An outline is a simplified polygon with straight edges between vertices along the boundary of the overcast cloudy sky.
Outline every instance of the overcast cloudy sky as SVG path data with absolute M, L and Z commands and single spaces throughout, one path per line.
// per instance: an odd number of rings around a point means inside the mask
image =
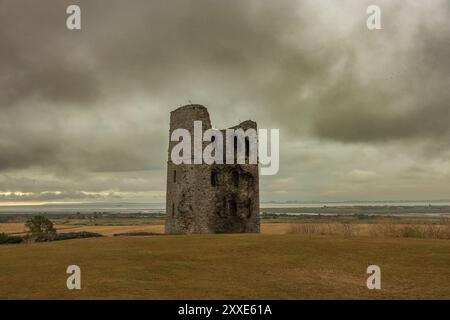
M 450 199 L 450 9 L 448 0 L 409 1 L 227 0 L 126 0 L 49 1 L 0 0 L 0 202 L 4 204 L 70 201 L 164 201 L 169 112 L 190 101 L 208 106 L 214 127 L 229 127 L 244 119 L 256 120 L 261 128 L 280 128 L 281 141 L 280 172 L 275 176 L 260 179 L 261 201 L 278 200 L 332 201 L 341 200 Z M 66 27 L 66 9 L 69 4 L 79 4 L 82 11 L 82 31 L 69 31 Z M 369 4 L 379 5 L 382 11 L 382 30 L 368 31 L 366 9 Z

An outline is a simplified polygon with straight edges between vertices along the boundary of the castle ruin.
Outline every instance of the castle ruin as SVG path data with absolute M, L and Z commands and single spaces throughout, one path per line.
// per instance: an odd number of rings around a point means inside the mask
M 169 155 L 167 165 L 166 221 L 165 230 L 167 234 L 260 232 L 259 211 L 259 187 L 258 164 L 235 164 L 186 164 L 173 164 L 171 157 L 171 150 L 178 142 L 170 141 L 170 137 L 175 129 L 181 128 L 186 129 L 193 135 L 194 129 L 194 121 L 202 121 L 202 132 L 212 128 L 208 111 L 203 105 L 191 104 L 179 108 L 171 112 L 170 116 L 169 146 Z M 257 129 L 256 122 L 247 120 L 232 128 L 246 130 L 250 128 Z M 203 148 L 209 143 L 203 142 Z M 247 140 L 245 146 L 248 150 Z M 224 149 L 226 145 L 224 140 Z

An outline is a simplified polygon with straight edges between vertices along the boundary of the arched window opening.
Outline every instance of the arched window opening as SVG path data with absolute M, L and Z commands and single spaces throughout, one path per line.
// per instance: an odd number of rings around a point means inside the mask
M 233 151 L 234 163 L 238 162 L 237 161 L 237 155 L 238 137 L 236 136 L 234 136 Z
M 249 147 L 250 149 L 249 141 L 249 137 L 245 137 L 245 157 L 248 158 L 249 156 L 249 151 L 250 153 Z
M 252 203 L 251 199 L 247 199 L 245 206 L 247 210 L 247 218 L 250 218 L 252 214 Z
M 214 187 L 218 186 L 218 175 L 217 171 L 213 171 L 215 170 L 211 171 L 211 185 Z
M 239 173 L 237 171 L 233 171 L 232 174 L 232 182 L 235 187 L 239 187 Z
M 235 200 L 233 199 L 231 200 L 229 200 L 228 205 L 230 214 L 234 216 L 237 215 L 237 205 Z

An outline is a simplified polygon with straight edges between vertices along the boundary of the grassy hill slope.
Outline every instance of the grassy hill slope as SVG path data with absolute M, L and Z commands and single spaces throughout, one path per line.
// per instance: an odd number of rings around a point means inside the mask
M 93 298 L 116 299 L 328 299 L 446 298 L 450 300 L 450 241 L 442 240 L 356 237 L 283 235 L 230 234 L 226 235 L 210 235 L 100 238 L 72 240 L 58 242 L 0 246 L 0 298 L 49 299 L 89 299 Z M 69 291 L 66 287 L 66 267 L 72 264 L 80 265 L 82 272 L 82 290 Z M 382 272 L 382 290 L 367 290 L 366 285 L 366 267 L 372 264 L 380 265 Z

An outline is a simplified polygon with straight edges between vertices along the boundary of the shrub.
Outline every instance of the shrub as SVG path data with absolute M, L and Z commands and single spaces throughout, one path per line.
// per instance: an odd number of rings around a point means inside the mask
M 102 237 L 102 235 L 97 233 L 91 232 L 82 231 L 80 232 L 74 232 L 55 234 L 51 236 L 47 236 L 45 235 L 40 237 L 36 239 L 36 242 L 41 242 L 56 241 L 74 239 L 87 238 L 98 237 Z
M 37 240 L 42 238 L 51 239 L 56 235 L 56 231 L 54 227 L 52 222 L 47 218 L 43 216 L 35 216 L 27 220 L 25 224 L 29 236 Z
M 24 240 L 21 237 L 17 236 L 10 236 L 4 233 L 1 233 L 0 236 L 0 244 L 15 244 L 20 243 Z

